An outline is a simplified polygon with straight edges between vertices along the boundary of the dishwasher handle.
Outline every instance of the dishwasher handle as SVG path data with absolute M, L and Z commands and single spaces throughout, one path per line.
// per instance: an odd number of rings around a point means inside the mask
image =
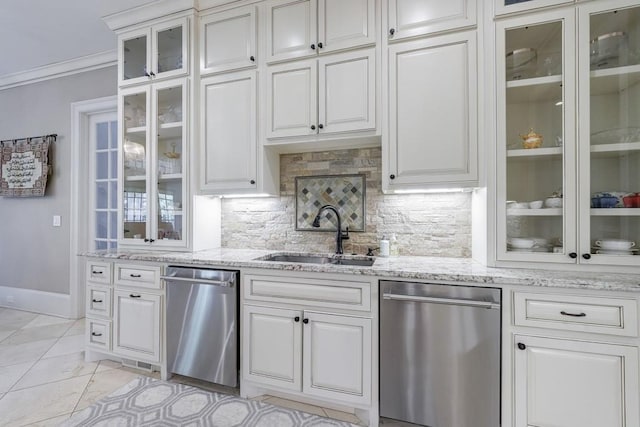
M 205 279 L 184 278 L 172 276 L 161 276 L 161 278 L 168 282 L 181 282 L 195 284 L 204 284 L 231 288 L 235 286 L 234 281 L 224 281 Z
M 384 293 L 382 299 L 409 302 L 429 303 L 451 305 L 473 307 L 491 309 L 500 309 L 500 305 L 499 303 L 484 301 L 460 299 L 433 297 L 415 296 Z

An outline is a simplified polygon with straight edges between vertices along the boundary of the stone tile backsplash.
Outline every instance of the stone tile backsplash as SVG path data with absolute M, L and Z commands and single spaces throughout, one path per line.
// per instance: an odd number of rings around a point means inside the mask
M 399 255 L 408 255 L 460 257 L 466 258 L 471 256 L 471 193 L 456 193 L 384 195 L 381 191 L 381 148 L 366 148 L 333 151 L 280 155 L 281 193 L 279 198 L 254 198 L 222 199 L 222 247 L 312 252 L 333 252 L 335 248 L 335 232 L 295 231 L 295 176 L 347 174 L 366 174 L 366 232 L 350 232 L 350 239 L 343 242 L 345 253 L 365 254 L 368 247 L 378 247 L 379 239 L 396 234 Z

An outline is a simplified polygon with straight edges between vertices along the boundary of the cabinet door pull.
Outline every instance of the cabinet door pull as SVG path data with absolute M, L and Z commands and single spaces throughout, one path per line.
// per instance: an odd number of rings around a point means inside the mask
M 585 260 L 589 260 L 591 258 L 591 254 L 587 253 L 583 253 L 585 254 L 582 254 L 582 256 Z
M 103 274 L 103 272 L 101 271 L 92 271 L 92 274 L 98 275 L 99 274 Z
M 318 46 L 318 48 L 322 49 L 323 47 L 323 43 L 321 42 L 319 42 L 317 46 Z
M 577 258 L 577 253 L 573 252 L 571 253 L 569 253 L 569 257 L 573 259 Z
M 145 76 L 150 78 L 151 77 L 149 73 L 147 72 L 145 72 Z
M 392 28 L 389 30 L 389 33 L 392 37 L 395 33 L 395 30 L 396 29 Z
M 319 129 L 323 129 L 324 127 L 324 125 L 323 124 L 319 124 L 318 127 Z
M 390 177 L 391 180 L 395 179 L 395 175 L 393 174 L 391 174 Z
M 310 48 L 313 50 L 317 49 L 316 48 L 316 45 L 315 44 L 311 44 Z
M 298 316 L 297 315 L 294 319 L 295 322 L 299 322 L 300 321 L 300 317 Z
M 316 126 L 315 125 L 311 125 L 310 128 L 311 130 L 315 130 L 316 128 Z
M 255 57 L 254 56 L 250 56 L 250 61 L 255 62 Z
M 250 184 L 253 185 L 257 182 L 256 181 L 252 179 L 251 181 L 250 179 Z
M 130 277 L 135 278 L 141 278 L 141 275 L 139 274 L 135 274 L 131 273 L 130 276 Z
M 100 333 L 92 332 L 92 336 L 99 337 L 103 335 Z
M 561 311 L 560 314 L 564 316 L 579 317 L 586 317 L 586 313 L 583 312 L 579 313 L 570 313 L 563 311 Z
M 102 303 L 103 301 L 104 300 L 92 299 L 92 302 L 95 303 Z
M 149 73 L 151 77 L 155 77 L 156 76 L 154 72 L 152 71 Z
M 309 320 L 310 319 L 307 318 L 303 319 L 303 323 L 306 324 L 310 323 L 309 322 Z
M 142 296 L 138 294 L 136 294 L 138 295 L 134 294 L 133 294 L 128 295 L 132 298 L 139 298 Z
M 517 345 L 518 349 L 523 350 L 525 350 L 526 349 L 526 345 L 523 343 L 518 343 Z

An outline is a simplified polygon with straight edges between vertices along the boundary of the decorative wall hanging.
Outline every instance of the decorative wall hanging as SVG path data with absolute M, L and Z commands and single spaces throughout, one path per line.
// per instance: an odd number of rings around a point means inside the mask
M 356 175 L 338 175 L 295 177 L 296 197 L 296 230 L 317 231 L 334 231 L 337 226 L 337 220 L 332 212 L 326 210 L 323 214 L 327 219 L 320 222 L 320 228 L 314 228 L 312 224 L 321 206 L 329 204 L 337 208 L 341 217 L 343 230 L 348 226 L 350 231 L 365 231 L 365 216 L 364 212 L 366 187 L 364 174 Z
M 13 197 L 25 197 L 44 196 L 48 177 L 50 170 L 48 153 L 50 145 L 56 140 L 57 134 L 21 139 L 0 141 L 0 196 Z

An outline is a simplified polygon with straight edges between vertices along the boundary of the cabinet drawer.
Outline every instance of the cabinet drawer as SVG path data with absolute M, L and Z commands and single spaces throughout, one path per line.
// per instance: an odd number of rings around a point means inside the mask
M 93 261 L 89 260 L 91 261 L 87 261 L 86 268 L 86 277 L 88 281 L 105 284 L 111 284 L 111 263 L 105 262 Z
M 156 289 L 161 289 L 160 279 L 161 271 L 161 266 L 124 264 L 115 264 L 115 278 L 114 283 L 118 285 L 132 286 Z
M 516 325 L 568 330 L 626 336 L 638 336 L 637 302 L 635 299 L 578 296 L 574 295 L 551 295 L 517 292 L 514 295 L 514 321 Z
M 111 322 L 106 320 L 102 320 L 87 318 L 86 333 L 86 345 L 105 351 L 109 351 L 111 342 L 110 336 L 111 334 Z
M 245 275 L 243 279 L 243 296 L 245 300 L 276 302 L 302 304 L 310 306 L 333 308 L 341 308 L 362 311 L 369 311 L 371 307 L 371 286 L 369 282 L 299 278 L 267 276 Z
M 97 285 L 89 283 L 87 286 L 87 298 L 86 313 L 90 316 L 97 316 L 110 317 L 111 315 L 112 296 L 111 292 L 111 288 L 103 285 Z

